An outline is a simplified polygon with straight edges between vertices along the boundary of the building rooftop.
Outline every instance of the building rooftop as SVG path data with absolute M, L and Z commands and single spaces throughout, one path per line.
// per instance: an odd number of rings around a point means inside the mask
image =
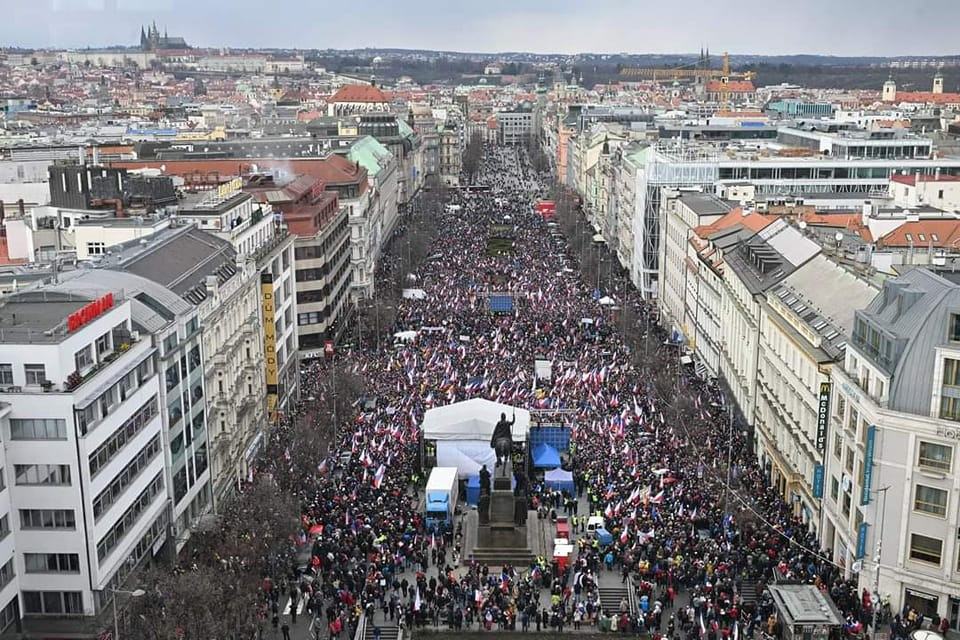
M 896 174 L 891 177 L 891 181 L 897 183 L 911 186 L 915 186 L 918 182 L 960 182 L 960 176 L 941 174 L 930 175 L 916 174 Z
M 828 596 L 814 585 L 800 584 L 776 584 L 768 587 L 778 612 L 784 620 L 785 625 L 792 627 L 796 625 L 829 626 L 839 626 L 843 624 L 843 620 L 839 612 Z
M 369 103 L 385 103 L 389 101 L 387 97 L 382 90 L 375 86 L 367 84 L 348 84 L 341 87 L 328 101 L 332 103 L 340 102 Z
M 713 195 L 699 192 L 681 192 L 679 199 L 682 203 L 691 209 L 697 216 L 724 215 L 733 208 L 733 204 L 720 199 Z
M 66 333 L 66 318 L 97 297 L 41 290 L 11 294 L 0 301 L 0 343 L 11 343 L 59 342 Z

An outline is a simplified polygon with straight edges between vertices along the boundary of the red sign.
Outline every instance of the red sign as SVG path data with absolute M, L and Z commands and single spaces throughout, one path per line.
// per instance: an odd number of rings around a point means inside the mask
M 77 311 L 69 315 L 67 319 L 67 326 L 68 332 L 74 331 L 85 325 L 113 307 L 114 305 L 113 293 L 109 293 L 88 304 Z
M 548 220 L 552 219 L 555 215 L 556 211 L 556 204 L 554 201 L 544 200 L 540 200 L 534 206 L 535 210 L 541 215 L 543 219 Z
M 324 353 L 325 357 L 329 358 L 333 357 L 334 353 L 334 344 L 332 340 L 326 340 L 324 343 Z

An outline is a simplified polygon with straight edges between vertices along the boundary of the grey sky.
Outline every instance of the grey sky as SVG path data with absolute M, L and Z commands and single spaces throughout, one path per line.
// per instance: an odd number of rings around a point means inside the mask
M 956 35 L 960 12 L 960 0 L 805 0 L 797 4 L 775 0 L 687 0 L 681 3 L 656 0 L 356 0 L 332 2 L 328 0 L 0 0 L 0 45 L 74 47 L 137 43 L 141 23 L 152 20 L 197 46 L 321 48 L 397 47 L 467 51 L 604 52 L 692 52 L 707 44 L 712 52 L 780 54 L 811 53 L 842 55 L 940 55 L 960 52 Z

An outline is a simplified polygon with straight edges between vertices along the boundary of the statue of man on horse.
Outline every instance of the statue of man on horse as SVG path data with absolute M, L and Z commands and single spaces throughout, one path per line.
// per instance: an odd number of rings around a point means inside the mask
M 516 420 L 515 413 L 510 421 L 507 420 L 505 413 L 501 413 L 501 417 L 499 421 L 495 426 L 492 436 L 490 446 L 496 451 L 496 468 L 505 463 L 509 460 L 512 450 L 512 433 L 511 429 Z

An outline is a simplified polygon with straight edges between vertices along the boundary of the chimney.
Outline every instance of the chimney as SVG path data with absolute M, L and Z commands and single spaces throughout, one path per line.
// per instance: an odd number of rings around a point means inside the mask
M 17 202 L 18 206 L 18 210 L 19 214 L 21 217 L 25 217 L 25 205 L 24 201 L 21 197 Z
M 78 154 L 79 164 L 83 167 L 86 163 L 86 152 L 84 146 L 78 146 Z
M 1 198 L 0 201 L 0 225 L 1 227 L 5 218 L 5 213 L 4 204 Z
M 863 204 L 862 209 L 861 223 L 865 226 L 869 225 L 869 220 L 873 214 L 873 208 L 871 200 L 865 200 Z
M 100 166 L 100 159 L 99 146 L 94 146 L 92 149 L 92 161 L 94 166 Z

